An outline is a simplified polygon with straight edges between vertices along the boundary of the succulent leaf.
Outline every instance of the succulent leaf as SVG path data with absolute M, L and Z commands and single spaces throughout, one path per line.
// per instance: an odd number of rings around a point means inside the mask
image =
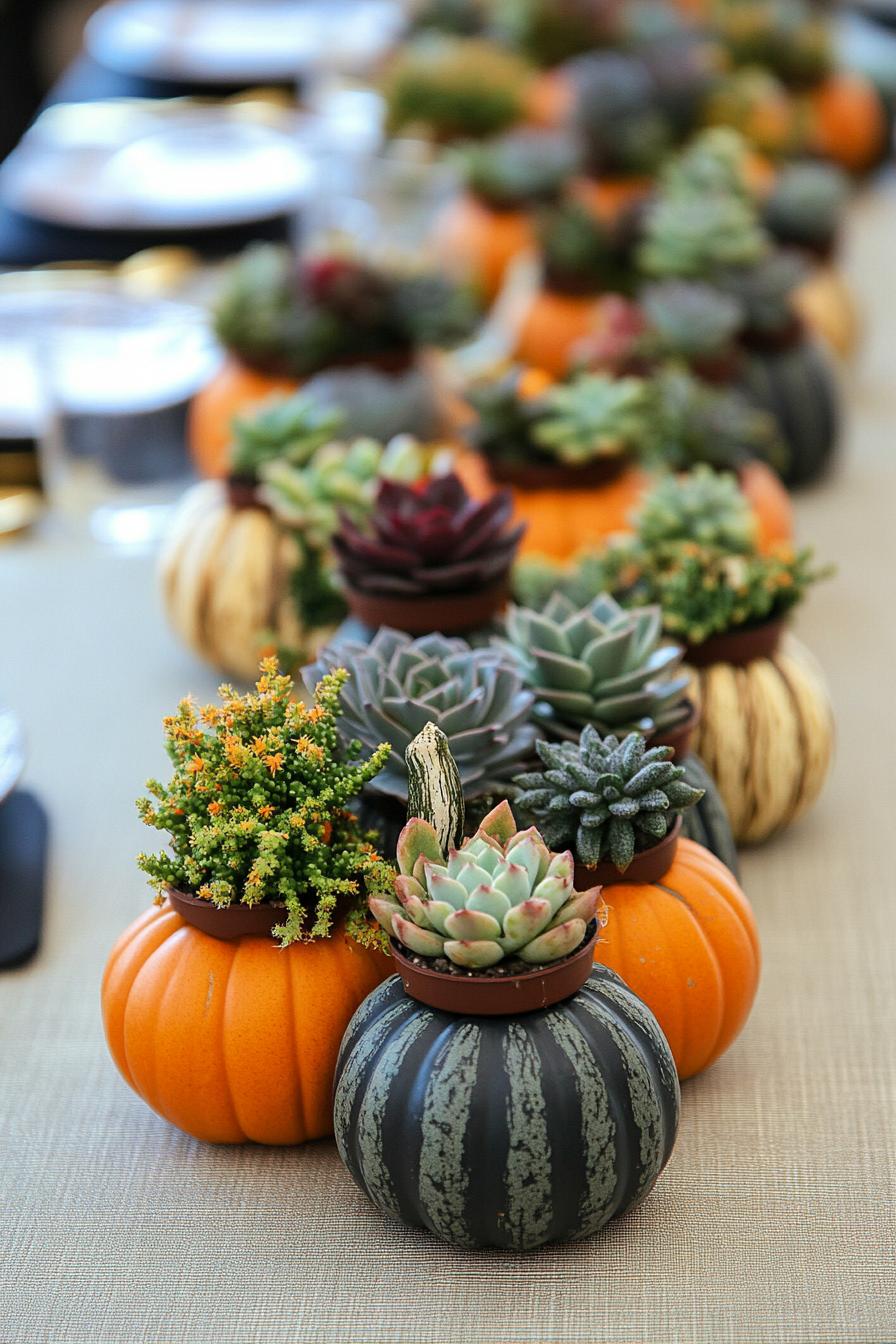
M 420 818 L 412 818 L 404 827 L 399 837 L 396 853 L 400 872 L 403 876 L 413 875 L 419 858 L 439 864 L 444 864 L 445 860 L 436 832 L 430 823 Z
M 611 734 L 602 739 L 595 731 L 585 729 L 577 742 L 565 742 L 551 746 L 551 757 L 564 759 L 592 777 L 594 786 L 586 791 L 558 781 L 559 772 L 551 770 L 540 775 L 530 772 L 519 780 L 518 806 L 551 833 L 552 843 L 572 844 L 578 861 L 591 867 L 607 857 L 621 871 L 625 871 L 635 854 L 666 836 L 676 816 L 704 796 L 684 781 L 684 769 L 672 761 L 671 747 L 646 748 L 642 734 L 632 733 L 621 741 Z M 538 743 L 539 754 L 546 744 Z

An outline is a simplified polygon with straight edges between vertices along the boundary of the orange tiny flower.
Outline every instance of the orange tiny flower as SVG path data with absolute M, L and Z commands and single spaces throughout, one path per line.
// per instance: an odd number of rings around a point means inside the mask
M 264 763 L 272 775 L 276 774 L 283 764 L 283 755 L 280 751 L 268 755 L 264 757 Z
M 322 707 L 315 705 L 308 709 L 307 708 L 306 716 L 307 720 L 312 723 L 318 723 L 324 716 L 325 712 Z
M 252 742 L 252 750 L 256 755 L 261 756 L 267 751 L 268 744 L 266 738 L 263 736 L 256 736 Z
M 262 805 L 258 810 L 259 816 L 266 820 L 272 815 L 273 815 L 276 809 L 270 804 Z
M 517 383 L 517 392 L 520 398 L 525 401 L 537 399 L 552 386 L 553 380 L 550 374 L 540 367 L 530 366 L 522 373 Z
M 208 804 L 207 811 L 213 816 L 219 815 L 223 810 L 223 804 L 217 801 L 213 801 Z
M 200 756 L 195 755 L 186 767 L 189 773 L 195 774 L 201 771 L 205 768 L 205 763 Z

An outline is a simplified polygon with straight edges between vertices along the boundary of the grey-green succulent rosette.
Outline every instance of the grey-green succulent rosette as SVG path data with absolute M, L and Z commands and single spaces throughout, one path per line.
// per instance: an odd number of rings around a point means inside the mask
M 536 822 L 547 845 L 571 847 L 578 862 L 589 867 L 607 859 L 622 873 L 629 867 L 636 853 L 648 849 L 666 837 L 679 814 L 703 798 L 703 791 L 686 783 L 684 768 L 673 763 L 671 747 L 648 747 L 642 733 L 630 733 L 621 740 L 615 735 L 602 736 L 588 723 L 576 742 L 538 742 L 536 748 L 545 770 L 521 774 L 516 780 L 518 809 Z
M 511 605 L 506 618 L 506 636 L 499 643 L 512 651 L 537 702 L 532 714 L 549 737 L 577 737 L 583 725 L 590 724 L 604 733 L 637 729 L 643 732 L 668 731 L 685 720 L 691 710 L 686 698 L 689 678 L 678 670 L 684 650 L 662 637 L 662 614 L 658 605 L 625 611 L 609 594 L 601 593 L 581 608 L 561 592 L 554 592 L 540 611 Z
M 393 749 L 386 768 L 371 781 L 370 791 L 404 802 L 409 790 L 405 750 L 427 723 L 432 722 L 444 732 L 458 769 L 465 798 L 497 793 L 531 755 L 537 731 L 531 721 L 534 694 L 527 688 L 519 665 L 510 653 L 498 647 L 474 648 L 463 638 L 449 638 L 437 633 L 417 638 L 383 627 L 368 644 L 346 639 L 324 650 L 315 664 L 303 670 L 306 683 L 313 686 L 327 670 L 344 666 L 351 674 L 342 696 L 339 732 L 344 744 L 388 741 Z

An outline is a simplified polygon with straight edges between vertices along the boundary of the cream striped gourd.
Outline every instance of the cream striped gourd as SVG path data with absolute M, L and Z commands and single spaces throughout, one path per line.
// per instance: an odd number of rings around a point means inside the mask
M 737 843 L 760 842 L 796 819 L 814 803 L 827 777 L 833 749 L 833 717 L 826 685 L 814 657 L 791 637 L 770 657 L 756 658 L 739 667 L 723 661 L 692 670 L 689 694 L 700 710 L 700 721 L 695 734 L 694 747 L 716 781 Z
M 400 979 L 393 976 L 368 997 L 352 1019 L 342 1043 L 336 1071 L 334 1126 L 339 1153 L 357 1184 L 383 1213 L 466 1248 L 495 1246 L 524 1251 L 548 1242 L 588 1237 L 648 1195 L 670 1155 L 679 1122 L 679 1086 L 670 1050 L 654 1016 L 612 971 L 597 965 L 581 992 L 555 1007 L 515 1017 L 465 1018 L 427 1008 L 405 995 Z

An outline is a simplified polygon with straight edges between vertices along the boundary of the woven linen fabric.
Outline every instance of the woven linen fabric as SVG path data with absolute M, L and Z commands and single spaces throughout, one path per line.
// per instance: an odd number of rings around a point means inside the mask
M 326 1341 L 442 1344 L 446 1340 L 539 1344 L 667 1344 L 867 1343 L 896 1340 L 894 1129 L 896 1122 L 896 886 L 893 861 L 896 731 L 890 691 L 896 652 L 893 576 L 896 571 L 896 386 L 891 375 L 896 312 L 891 256 L 896 200 L 883 191 L 860 205 L 852 230 L 852 271 L 875 335 L 847 389 L 852 412 L 843 462 L 830 482 L 798 499 L 799 532 L 839 565 L 839 576 L 812 593 L 796 629 L 827 670 L 838 720 L 838 751 L 831 780 L 814 811 L 785 834 L 743 857 L 743 880 L 756 909 L 764 950 L 763 984 L 748 1028 L 721 1062 L 684 1086 L 680 1136 L 671 1164 L 645 1204 L 591 1241 L 523 1254 L 462 1253 L 384 1220 L 351 1184 L 330 1141 L 288 1150 L 204 1147 L 157 1118 L 123 1083 L 106 1054 L 99 1017 L 99 981 L 112 941 L 150 898 L 132 858 L 147 840 L 131 805 L 147 775 L 166 771 L 159 721 L 187 689 L 208 697 L 217 683 L 165 633 L 149 558 L 114 558 L 61 539 L 33 538 L 0 551 L 4 650 L 0 666 L 0 697 L 26 720 L 31 750 L 27 781 L 49 807 L 54 836 L 44 948 L 32 966 L 0 976 L 0 1339 L 15 1344 L 218 1344 Z

